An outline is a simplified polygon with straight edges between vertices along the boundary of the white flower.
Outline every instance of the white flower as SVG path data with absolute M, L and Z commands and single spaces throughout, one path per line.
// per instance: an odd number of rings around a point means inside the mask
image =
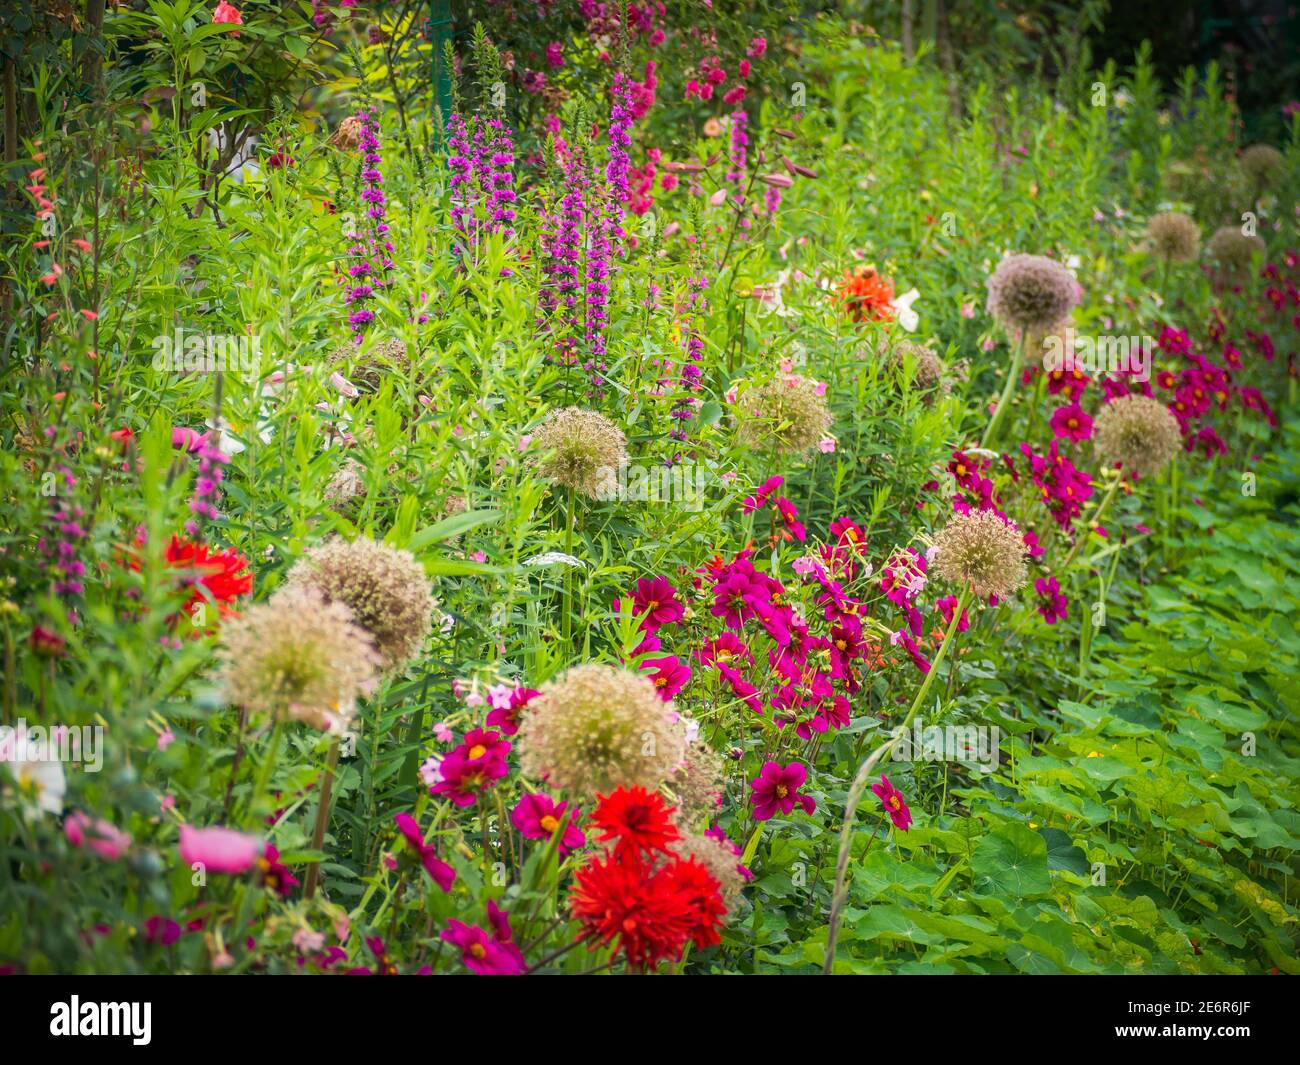
M 62 814 L 66 787 L 66 781 L 62 765 L 57 759 L 46 757 L 53 752 L 46 749 L 46 745 L 30 740 L 24 731 L 12 735 L 11 741 L 4 745 L 2 761 L 7 764 L 24 810 L 29 814 L 45 813 Z
M 914 287 L 907 292 L 893 300 L 898 322 L 901 327 L 909 332 L 913 332 L 919 327 L 919 315 L 912 309 L 912 305 L 920 296 L 919 290 Z
M 586 564 L 576 557 L 560 552 L 546 552 L 524 560 L 520 565 L 534 567 L 561 564 L 572 567 L 582 567 Z

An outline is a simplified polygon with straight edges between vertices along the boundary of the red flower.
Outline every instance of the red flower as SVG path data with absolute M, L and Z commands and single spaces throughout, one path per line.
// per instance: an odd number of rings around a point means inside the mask
M 875 321 L 891 321 L 894 317 L 893 299 L 894 295 L 893 285 L 879 276 L 875 270 L 868 266 L 860 266 L 847 272 L 835 292 L 835 299 L 847 312 L 851 320 L 856 322 Z
M 669 844 L 681 837 L 670 816 L 673 808 L 665 808 L 663 796 L 639 786 L 630 788 L 620 786 L 608 797 L 597 795 L 599 803 L 591 819 L 593 825 L 605 831 L 598 839 L 602 842 L 617 840 L 614 853 L 620 857 L 642 853 L 667 852 Z
M 571 898 L 573 913 L 582 925 L 584 937 L 607 944 L 615 940 L 631 965 L 636 968 L 652 968 L 665 958 L 679 958 L 686 941 L 699 921 L 690 897 L 685 890 L 673 890 L 665 873 L 651 873 L 638 861 L 622 861 L 612 854 L 593 859 L 575 875 L 575 888 Z
M 688 936 L 698 949 L 713 946 L 721 942 L 720 929 L 728 910 L 722 898 L 719 883 L 704 866 L 692 856 L 686 859 L 673 862 L 658 875 L 657 879 L 663 881 L 666 889 L 678 894 L 686 900 L 690 908 L 692 926 Z
M 214 602 L 223 617 L 233 612 L 233 605 L 237 599 L 250 593 L 253 585 L 253 575 L 248 571 L 248 561 L 241 553 L 229 548 L 211 554 L 206 544 L 187 541 L 173 536 L 164 553 L 164 561 L 174 569 L 189 571 L 182 579 L 181 585 L 193 589 L 184 609 L 191 617 L 200 603 Z M 132 568 L 139 568 L 138 562 L 133 562 Z
M 33 652 L 41 656 L 54 657 L 62 655 L 65 650 L 66 642 L 60 635 L 38 624 L 34 626 L 29 638 L 29 645 Z

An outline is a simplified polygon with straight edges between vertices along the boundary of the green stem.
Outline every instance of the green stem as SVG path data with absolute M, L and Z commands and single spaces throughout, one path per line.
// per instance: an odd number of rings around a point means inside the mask
M 963 590 L 953 613 L 939 650 L 901 726 L 897 729 L 894 737 L 880 746 L 860 767 L 852 783 L 847 799 L 844 819 L 839 838 L 835 885 L 828 924 L 828 938 L 822 971 L 825 976 L 831 974 L 843 909 L 847 899 L 847 867 L 851 851 L 851 837 L 857 808 L 870 776 L 876 766 L 895 746 L 905 733 L 926 697 L 940 666 L 945 659 L 963 612 L 973 597 L 968 587 Z
M 573 567 L 566 563 L 565 573 L 563 611 L 562 618 L 562 629 L 563 643 L 566 649 L 569 647 L 572 629 L 573 577 Z M 574 487 L 569 487 L 567 495 L 567 520 L 565 544 L 565 554 L 572 558 L 576 517 L 576 493 Z
M 323 845 L 326 827 L 329 819 L 333 781 L 336 772 L 339 756 L 340 740 L 336 736 L 331 744 L 324 773 L 321 781 L 318 805 L 311 845 L 312 850 L 319 851 Z M 315 861 L 309 868 L 304 888 L 304 897 L 308 902 L 313 898 L 319 878 L 320 870 L 320 861 Z
M 1099 523 L 1104 516 L 1120 484 L 1121 476 L 1115 475 L 1092 520 L 1093 524 Z M 1077 555 L 1088 535 L 1088 530 L 1081 530 L 1061 567 L 1062 571 L 1067 570 Z
M 247 812 L 251 817 L 256 817 L 259 804 L 267 789 L 277 760 L 283 732 L 283 723 L 277 718 L 273 725 L 267 751 L 261 766 L 252 792 L 250 796 Z
M 1024 359 L 1026 338 L 1023 330 L 1015 345 L 1013 357 L 1006 382 L 993 415 L 981 441 L 980 448 L 991 449 L 996 442 L 998 429 L 1010 405 L 1011 399 L 1019 379 Z

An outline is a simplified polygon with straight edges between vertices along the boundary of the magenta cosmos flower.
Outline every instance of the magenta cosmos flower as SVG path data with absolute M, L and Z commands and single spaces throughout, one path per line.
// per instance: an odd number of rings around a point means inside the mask
M 426 843 L 418 824 L 412 816 L 406 813 L 395 814 L 395 823 L 410 849 L 419 860 L 427 873 L 444 892 L 450 891 L 456 877 L 454 869 L 447 863 L 439 859 L 433 846 Z
M 692 674 L 690 667 L 674 656 L 668 656 L 646 659 L 641 667 L 642 671 L 648 672 L 658 694 L 666 703 L 678 694 L 690 679 Z
M 880 799 L 883 809 L 890 817 L 895 827 L 903 831 L 907 831 L 912 821 L 910 811 L 900 792 L 890 784 L 886 776 L 882 774 L 880 782 L 872 786 L 872 791 Z
M 512 933 L 508 917 L 493 901 L 488 901 L 488 917 L 494 931 L 490 934 L 478 926 L 466 924 L 456 919 L 448 920 L 448 926 L 441 934 L 441 938 L 459 950 L 462 962 L 475 973 L 482 975 L 518 975 L 523 973 L 525 965 L 522 953 L 512 940 Z
M 431 795 L 447 797 L 458 806 L 465 807 L 473 805 L 481 793 L 494 782 L 508 775 L 507 755 L 512 745 L 494 730 L 474 729 L 467 733 L 461 745 L 446 755 L 439 764 L 441 779 L 430 788 Z
M 633 598 L 634 614 L 640 618 L 644 615 L 641 626 L 649 632 L 655 632 L 663 625 L 679 621 L 684 617 L 685 609 L 683 604 L 677 601 L 677 591 L 669 581 L 662 577 L 638 579 Z
M 1093 420 L 1079 404 L 1075 403 L 1055 409 L 1051 417 L 1051 426 L 1057 439 L 1066 439 L 1077 442 L 1084 441 L 1092 436 Z
M 1055 577 L 1038 578 L 1035 584 L 1035 589 L 1040 598 L 1040 604 L 1037 609 L 1043 617 L 1047 624 L 1051 625 L 1068 617 L 1068 599 L 1060 590 L 1059 583 Z
M 511 813 L 511 822 L 524 838 L 549 841 L 564 818 L 569 806 L 568 802 L 557 802 L 547 795 L 538 793 L 524 795 Z M 561 857 L 585 845 L 586 837 L 577 824 L 578 812 L 575 808 L 573 818 L 566 826 L 558 848 Z
M 200 829 L 183 824 L 180 828 L 179 849 L 182 859 L 190 866 L 201 865 L 206 871 L 230 875 L 238 875 L 248 871 L 262 854 L 265 847 L 264 841 L 255 836 L 219 826 Z
M 494 703 L 494 707 L 488 714 L 484 723 L 490 728 L 499 728 L 504 735 L 511 736 L 518 732 L 520 716 L 529 703 L 540 695 L 539 690 L 521 687 L 514 689 L 504 701 L 505 705 Z
M 755 820 L 764 821 L 773 817 L 778 811 L 784 814 L 790 814 L 798 803 L 806 813 L 811 814 L 815 808 L 815 800 L 810 796 L 798 792 L 806 780 L 807 770 L 803 763 L 793 762 L 784 767 L 774 761 L 769 761 L 763 766 L 759 777 L 752 781 L 752 799 Z

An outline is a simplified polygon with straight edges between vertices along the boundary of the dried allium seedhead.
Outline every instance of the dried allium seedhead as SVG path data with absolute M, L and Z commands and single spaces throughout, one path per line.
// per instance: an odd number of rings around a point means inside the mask
M 1229 225 L 1216 230 L 1207 245 L 1207 250 L 1218 266 L 1222 274 L 1231 279 L 1241 279 L 1250 273 L 1256 259 L 1263 256 L 1266 251 L 1265 241 L 1257 235 L 1246 235 L 1239 226 Z
M 265 603 L 250 607 L 241 617 L 229 620 L 222 626 L 219 675 L 230 702 L 250 712 L 301 720 L 322 731 L 342 731 L 352 716 L 356 699 L 373 691 L 382 661 L 368 633 L 354 622 L 350 611 L 344 603 L 327 601 L 317 590 L 304 587 L 286 587 Z
M 962 587 L 969 587 L 979 599 L 994 595 L 1003 598 L 1018 589 L 1026 580 L 1025 548 L 1020 530 L 991 510 L 956 515 L 936 537 L 931 570 L 939 577 Z
M 1076 281 L 1066 268 L 1054 260 L 1043 256 L 1015 254 L 1004 257 L 986 283 L 988 290 L 988 310 L 1005 328 L 1025 331 L 1040 330 L 1061 322 L 1078 302 L 1078 290 Z
M 814 450 L 830 430 L 832 419 L 827 403 L 816 382 L 795 374 L 785 374 L 747 393 L 741 402 L 738 437 L 742 444 L 779 456 L 798 456 Z
M 360 145 L 364 129 L 364 122 L 359 116 L 351 115 L 344 118 L 329 140 L 330 145 L 346 151 L 356 150 Z
M 327 600 L 341 602 L 350 608 L 355 621 L 370 633 L 382 657 L 386 671 L 399 672 L 419 654 L 431 630 L 433 602 L 430 586 L 422 566 L 409 552 L 364 538 L 351 542 L 336 538 L 308 552 L 291 569 L 287 580 L 291 586 L 316 588 Z
M 625 435 L 609 418 L 595 411 L 570 406 L 551 413 L 536 432 L 531 448 L 537 453 L 536 468 L 539 477 L 588 497 L 601 497 L 615 485 L 618 472 L 628 464 Z
M 366 489 L 364 478 L 365 467 L 355 459 L 347 458 L 337 469 L 325 489 L 325 500 L 332 508 L 341 509 L 353 500 L 364 496 Z
M 946 365 L 934 350 L 930 343 L 923 344 L 904 339 L 896 341 L 890 346 L 887 358 L 889 366 L 901 377 L 909 357 L 912 363 L 912 386 L 919 391 L 928 393 L 937 388 L 941 394 L 947 394 L 951 387 L 946 375 Z M 927 395 L 925 399 L 928 403 L 932 397 Z
M 678 819 L 683 826 L 689 826 L 716 811 L 723 788 L 722 757 L 701 740 L 687 744 L 684 759 L 674 770 L 668 784 L 677 799 Z
M 1104 463 L 1121 465 L 1125 473 L 1140 477 L 1149 477 L 1159 472 L 1177 452 L 1181 443 L 1181 434 L 1177 420 L 1165 405 L 1153 398 L 1141 395 L 1129 395 L 1112 400 L 1100 410 L 1094 422 L 1093 441 L 1097 457 Z
M 1239 160 L 1242 171 L 1257 191 L 1266 191 L 1273 188 L 1279 183 L 1285 172 L 1286 162 L 1284 155 L 1277 149 L 1268 144 L 1254 144 L 1244 150 Z
M 1050 353 L 1054 359 L 1059 357 L 1062 367 L 1070 365 L 1075 355 L 1075 325 L 1072 315 L 1050 326 L 1033 329 L 1026 334 L 1025 345 L 1025 364 L 1031 366 L 1039 366 L 1048 361 L 1047 357 Z
M 1149 220 L 1146 234 L 1155 254 L 1166 261 L 1189 262 L 1196 259 L 1200 248 L 1200 231 L 1194 220 L 1182 212 L 1171 211 L 1156 214 Z
M 745 884 L 744 876 L 740 871 L 738 857 L 727 843 L 711 836 L 687 833 L 672 846 L 673 851 L 683 858 L 694 857 L 719 884 L 724 902 L 730 910 Z
M 384 376 L 394 372 L 404 374 L 410 365 L 405 343 L 397 338 L 359 347 L 352 342 L 339 346 L 328 357 L 328 367 L 332 370 L 338 370 L 353 383 L 364 383 L 371 391 L 378 391 Z
M 525 775 L 577 795 L 607 794 L 616 787 L 637 785 L 655 789 L 668 779 L 683 758 L 685 745 L 683 729 L 671 720 L 672 706 L 661 700 L 648 676 L 610 665 L 590 664 L 573 667 L 541 688 L 541 694 L 531 702 L 523 716 L 519 736 L 520 765 Z

